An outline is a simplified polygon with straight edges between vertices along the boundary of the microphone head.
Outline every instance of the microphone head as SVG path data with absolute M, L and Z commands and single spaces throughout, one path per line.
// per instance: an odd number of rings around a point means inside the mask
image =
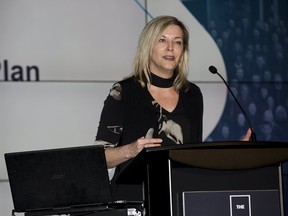
M 217 71 L 216 67 L 215 67 L 211 65 L 209 68 L 209 71 L 214 74 L 218 73 L 217 72 Z

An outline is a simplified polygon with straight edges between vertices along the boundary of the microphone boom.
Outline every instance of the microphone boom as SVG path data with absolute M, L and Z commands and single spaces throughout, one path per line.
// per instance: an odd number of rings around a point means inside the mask
M 238 105 L 241 111 L 245 117 L 246 121 L 248 122 L 249 128 L 250 128 L 252 133 L 251 134 L 251 141 L 255 141 L 256 142 L 257 140 L 256 135 L 252 126 L 251 122 L 250 122 L 248 117 L 246 113 L 239 102 L 229 86 L 225 80 L 222 76 L 222 75 L 218 73 L 217 68 L 213 66 L 209 66 L 209 71 L 213 74 L 217 74 L 222 80 L 231 94 Z

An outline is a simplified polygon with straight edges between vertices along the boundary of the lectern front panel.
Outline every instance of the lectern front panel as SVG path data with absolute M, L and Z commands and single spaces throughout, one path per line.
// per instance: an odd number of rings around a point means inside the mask
M 197 216 L 250 216 L 259 214 L 251 214 L 248 212 L 264 212 L 258 215 L 265 216 L 281 216 L 281 193 L 282 189 L 280 184 L 279 173 L 279 166 L 272 166 L 254 169 L 242 170 L 216 170 L 196 168 L 189 166 L 170 160 L 170 169 L 171 201 L 171 205 L 173 216 L 186 216 L 190 215 Z M 237 204 L 236 200 L 242 201 Z M 200 214 L 202 210 L 204 213 Z
M 189 191 L 183 192 L 183 216 L 247 216 L 259 215 L 264 216 L 280 216 L 280 211 L 279 190 L 271 190 L 253 191 L 249 190 L 247 191 L 208 191 L 204 192 L 194 191 Z

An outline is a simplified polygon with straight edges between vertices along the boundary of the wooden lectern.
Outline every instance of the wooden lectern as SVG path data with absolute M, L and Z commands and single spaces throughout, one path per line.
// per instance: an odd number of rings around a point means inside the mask
M 288 143 L 278 142 L 209 142 L 205 143 L 201 143 L 171 146 L 165 146 L 153 148 L 146 148 L 135 157 L 117 176 L 117 183 L 121 184 L 143 184 L 144 190 L 144 198 L 145 216 L 151 216 L 161 215 L 166 216 L 213 216 L 250 216 L 254 215 L 269 216 L 284 216 L 284 212 L 282 178 L 282 163 L 288 160 Z

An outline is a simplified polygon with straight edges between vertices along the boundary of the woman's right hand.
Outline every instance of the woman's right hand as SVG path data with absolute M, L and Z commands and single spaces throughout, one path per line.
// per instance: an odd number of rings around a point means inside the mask
M 157 147 L 161 146 L 162 140 L 163 139 L 157 138 L 148 138 L 140 137 L 135 141 L 129 144 L 117 147 L 109 147 L 105 149 L 105 154 L 108 168 L 112 168 L 132 158 L 133 158 L 141 151 L 145 148 L 152 147 Z
M 142 137 L 140 138 L 128 145 L 127 146 L 127 156 L 130 160 L 130 158 L 134 158 L 137 154 L 145 148 L 152 147 L 157 147 L 161 146 L 162 140 L 163 139 L 157 138 L 146 138 Z

